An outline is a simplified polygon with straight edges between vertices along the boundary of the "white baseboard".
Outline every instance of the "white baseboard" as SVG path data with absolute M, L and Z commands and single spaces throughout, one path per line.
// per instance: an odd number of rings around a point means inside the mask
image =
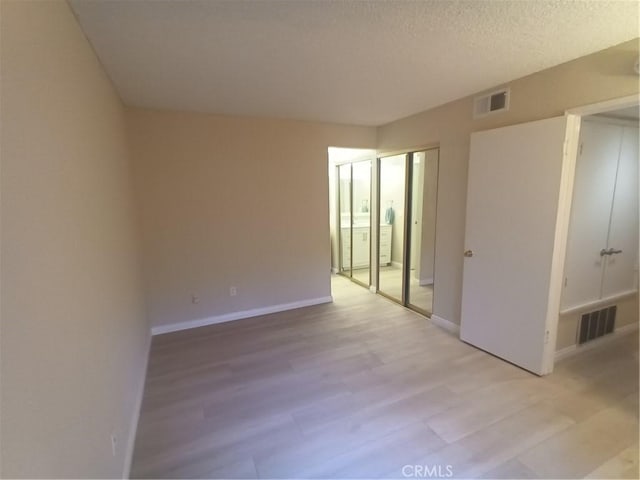
M 422 286 L 432 285 L 434 282 L 433 276 L 428 278 L 421 278 L 419 281 L 419 285 Z
M 317 298 L 288 303 L 241 311 L 233 312 L 221 315 L 170 324 L 154 326 L 151 330 L 152 335 L 156 335 L 194 328 L 216 324 L 241 319 L 274 313 L 326 303 L 331 303 L 334 299 L 330 296 Z
M 331 267 L 331 272 L 334 274 L 338 274 L 338 268 L 336 267 Z
M 430 319 L 432 323 L 439 327 L 444 329 L 458 336 L 460 332 L 460 326 L 451 321 L 438 316 L 434 314 L 432 314 Z
M 136 395 L 134 410 L 132 416 L 129 437 L 127 440 L 124 469 L 124 474 L 122 478 L 126 479 L 131 478 L 131 470 L 133 458 L 135 443 L 141 410 L 146 379 L 149 358 L 150 354 L 151 342 L 152 338 L 150 334 L 147 339 L 147 344 L 145 350 L 144 364 L 142 370 L 142 374 Z
M 403 268 L 403 264 L 401 262 L 391 261 L 390 264 L 395 268 L 401 269 Z
M 623 326 L 614 330 L 614 332 L 597 339 L 588 342 L 582 345 L 574 344 L 556 351 L 554 356 L 554 360 L 557 361 L 564 359 L 599 346 L 620 337 L 638 330 L 640 324 L 636 323 Z
M 566 315 L 590 311 L 598 309 L 601 307 L 608 306 L 615 303 L 637 295 L 638 291 L 637 289 L 635 290 L 631 290 L 608 297 L 592 301 L 565 309 L 560 311 L 560 315 Z
M 369 292 L 376 294 L 374 293 L 377 293 L 377 287 L 373 285 L 369 286 Z

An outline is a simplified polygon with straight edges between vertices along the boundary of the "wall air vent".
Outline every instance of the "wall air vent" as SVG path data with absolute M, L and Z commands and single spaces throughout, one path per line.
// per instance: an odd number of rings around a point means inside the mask
M 508 111 L 509 107 L 509 102 L 510 92 L 508 88 L 504 88 L 475 98 L 474 103 L 474 118 L 479 118 L 494 113 Z
M 600 310 L 583 314 L 579 323 L 578 340 L 578 345 L 595 339 L 601 337 L 614 331 L 617 306 L 611 306 Z

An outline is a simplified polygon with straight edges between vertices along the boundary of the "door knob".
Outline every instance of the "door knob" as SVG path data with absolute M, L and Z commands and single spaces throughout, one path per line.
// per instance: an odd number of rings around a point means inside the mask
M 464 257 L 473 257 L 473 251 L 471 250 L 466 250 L 464 253 Z

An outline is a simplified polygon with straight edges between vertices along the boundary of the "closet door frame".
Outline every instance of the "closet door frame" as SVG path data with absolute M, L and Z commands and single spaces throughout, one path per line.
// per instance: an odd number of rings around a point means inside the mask
M 353 165 L 359 163 L 369 162 L 369 198 L 372 199 L 373 159 L 363 159 L 341 163 L 335 165 L 336 171 L 337 193 L 338 193 L 336 219 L 338 238 L 338 274 L 343 276 L 349 279 L 355 283 L 368 289 L 372 283 L 372 248 L 371 234 L 373 230 L 371 222 L 374 217 L 371 206 L 371 202 L 369 202 L 369 229 L 368 233 L 369 251 L 368 285 L 353 276 L 353 221 L 354 215 L 353 192 L 354 185 L 353 178 Z M 351 224 L 349 226 L 349 244 L 350 252 L 348 270 L 348 275 L 343 264 L 344 252 L 343 254 L 342 221 L 342 195 L 340 185 L 340 168 L 349 165 L 349 197 L 348 201 Z
M 338 199 L 337 204 L 337 213 L 336 217 L 337 221 L 338 242 L 338 274 L 350 279 L 352 275 L 352 261 L 351 254 L 348 269 L 348 274 L 346 274 L 344 262 L 343 234 L 342 213 L 342 204 L 343 202 L 341 184 L 341 168 L 349 164 L 349 197 L 348 201 L 350 216 L 352 213 L 352 184 L 353 178 L 352 167 L 350 163 L 344 163 L 335 165 L 336 173 L 336 178 Z M 352 224 L 349 227 L 349 247 L 352 251 Z
M 376 256 L 375 263 L 376 285 L 375 292 L 386 298 L 429 318 L 433 315 L 433 300 L 431 306 L 431 313 L 417 305 L 413 304 L 409 295 L 411 271 L 411 255 L 413 227 L 412 223 L 413 215 L 413 197 L 415 193 L 413 189 L 414 163 L 414 154 L 434 150 L 438 150 L 438 166 L 436 170 L 436 206 L 439 176 L 440 145 L 431 145 L 422 148 L 418 148 L 378 156 L 376 168 L 376 203 L 378 207 L 375 217 L 376 225 Z M 403 235 L 402 272 L 401 299 L 396 298 L 380 289 L 380 231 L 383 209 L 381 202 L 381 170 L 382 159 L 401 155 L 405 155 L 404 196 L 403 202 L 404 208 Z M 434 240 L 434 276 L 433 287 L 435 291 L 435 237 Z
M 620 224 L 614 224 L 614 215 L 621 176 L 620 172 L 623 146 L 627 134 L 630 129 L 637 129 L 637 122 L 628 120 L 607 117 L 589 116 L 581 120 L 580 145 L 576 167 L 572 210 L 571 215 L 571 227 L 568 238 L 567 253 L 565 265 L 565 279 L 569 284 L 563 292 L 561 314 L 588 310 L 590 306 L 608 303 L 635 294 L 638 289 L 628 288 L 614 292 L 607 292 L 608 270 L 616 268 L 610 257 L 600 254 L 598 267 L 594 261 L 599 251 L 622 247 L 612 237 L 612 230 Z M 606 155 L 593 146 L 597 145 L 602 150 L 603 143 L 605 147 L 618 146 L 610 153 L 610 157 L 616 157 L 616 162 L 609 163 L 604 172 L 601 156 Z M 587 182 L 588 186 L 585 190 L 584 178 L 592 179 L 597 175 L 599 185 L 598 192 L 603 198 L 591 197 L 596 189 L 592 180 Z M 589 284 L 576 287 L 575 283 L 585 279 L 576 277 L 593 275 Z M 582 152 L 582 144 L 590 140 L 591 151 Z M 576 254 L 585 261 L 577 266 L 570 261 L 577 259 Z M 574 231 L 574 222 L 579 218 L 583 220 L 577 223 L 583 230 Z M 612 141 L 597 143 L 602 137 L 606 138 L 616 136 Z M 584 137 L 587 126 L 595 131 Z M 624 254 L 629 255 L 629 246 L 625 243 Z M 590 244 L 585 248 L 584 241 L 586 236 Z M 582 190 L 578 179 L 583 177 Z M 592 209 L 603 209 L 594 214 Z M 591 273 L 585 272 L 585 268 L 591 268 Z M 584 294 L 578 297 L 577 291 Z M 575 211 L 580 205 L 582 210 Z M 588 236 L 595 231 L 596 235 Z M 599 169 L 593 174 L 594 168 Z M 590 295 L 583 293 L 588 290 Z M 599 151 L 594 155 L 593 150 Z
M 564 148 L 572 148 L 569 144 L 573 143 L 573 147 L 577 158 L 578 150 L 578 144 L 582 117 L 593 115 L 640 105 L 640 94 L 627 96 L 565 110 L 565 115 L 573 116 L 577 118 L 578 127 L 571 138 L 567 138 L 567 143 Z M 559 204 L 560 208 L 564 208 L 568 211 L 571 211 L 572 198 L 573 194 L 573 180 L 575 177 L 575 161 L 573 171 L 571 171 L 571 179 L 568 186 L 562 193 Z M 563 291 L 564 279 L 564 267 L 554 272 L 553 284 L 557 286 L 552 294 L 557 297 L 558 305 Z M 600 305 L 611 302 L 612 298 L 606 298 L 597 302 L 577 308 L 571 308 L 560 312 L 563 314 L 575 313 L 583 310 L 588 307 L 590 309 L 596 308 Z M 564 246 L 562 254 L 562 264 L 564 265 L 566 261 L 566 250 L 568 242 L 568 228 L 564 229 L 559 229 L 556 234 L 560 236 L 560 240 Z
M 376 221 L 376 238 L 377 246 L 376 250 L 378 257 L 375 262 L 376 266 L 376 292 L 388 299 L 401 305 L 406 306 L 407 289 L 409 278 L 409 269 L 406 268 L 407 263 L 410 259 L 407 239 L 411 232 L 408 220 L 410 212 L 410 186 L 411 174 L 410 167 L 413 156 L 413 152 L 400 152 L 402 153 L 391 154 L 378 157 L 376 170 L 377 180 L 377 202 L 378 207 Z M 383 208 L 381 204 L 381 173 L 382 159 L 399 155 L 404 155 L 405 170 L 404 179 L 404 193 L 403 206 L 404 216 L 402 244 L 403 242 L 401 285 L 401 295 L 400 299 L 396 298 L 380 289 L 380 266 L 379 256 L 380 249 L 381 221 L 383 212 Z

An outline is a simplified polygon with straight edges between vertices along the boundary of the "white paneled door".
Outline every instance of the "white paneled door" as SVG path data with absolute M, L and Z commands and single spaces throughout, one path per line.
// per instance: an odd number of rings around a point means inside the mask
M 616 177 L 617 163 L 621 137 L 621 130 L 619 126 L 583 121 L 580 128 L 581 145 L 576 167 L 571 217 L 568 238 L 568 260 L 565 267 L 565 282 L 561 308 L 564 310 L 583 305 L 601 298 L 603 263 L 605 259 L 600 253 L 601 249 L 606 248 L 612 202 Z M 615 159 L 615 161 L 604 161 L 604 159 Z
M 580 151 L 577 162 L 565 270 L 565 279 L 561 307 L 563 311 L 583 309 L 604 299 L 610 299 L 635 292 L 638 260 L 638 128 L 627 126 L 615 120 L 585 118 L 582 123 L 580 137 Z
M 460 339 L 538 375 L 549 374 L 552 370 L 569 211 L 569 200 L 575 162 L 575 150 L 568 152 L 576 134 L 577 119 L 570 115 L 472 134 L 469 169 Z
M 602 297 L 606 298 L 631 292 L 637 290 L 638 242 L 638 145 L 639 136 L 637 127 L 626 127 L 622 128 L 617 174 L 613 198 L 608 236 L 606 249 L 614 253 L 604 256 L 606 260 L 603 277 L 602 288 Z

